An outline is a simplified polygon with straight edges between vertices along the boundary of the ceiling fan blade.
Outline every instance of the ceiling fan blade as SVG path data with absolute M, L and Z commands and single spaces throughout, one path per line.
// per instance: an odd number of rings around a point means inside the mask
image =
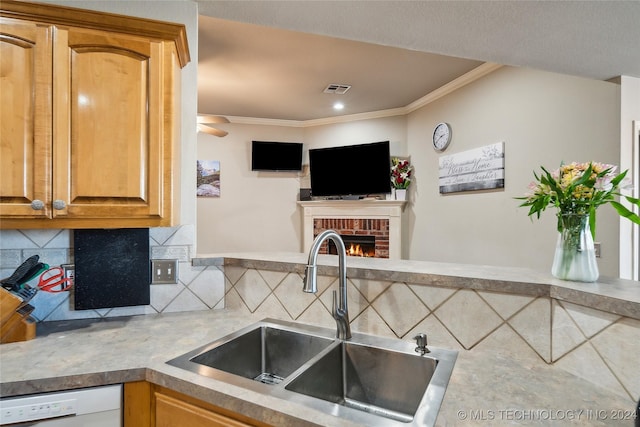
M 226 117 L 222 116 L 212 115 L 202 114 L 198 114 L 197 119 L 197 123 L 217 124 L 218 123 L 230 123 L 230 122 Z
M 227 135 L 229 134 L 227 133 L 229 132 L 218 129 L 207 126 L 206 125 L 198 124 L 197 129 L 202 132 L 213 135 L 219 137 L 223 137 Z

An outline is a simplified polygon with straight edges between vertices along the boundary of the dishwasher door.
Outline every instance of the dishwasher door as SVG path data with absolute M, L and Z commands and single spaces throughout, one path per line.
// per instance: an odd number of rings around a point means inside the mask
M 9 427 L 93 427 L 121 427 L 122 424 L 119 418 L 121 416 L 120 411 L 106 411 L 104 412 L 66 417 L 55 419 L 51 419 L 33 422 L 13 424 Z M 113 417 L 119 417 L 117 419 Z
M 0 399 L 0 426 L 8 425 L 20 427 L 122 427 L 122 384 L 67 391 Z

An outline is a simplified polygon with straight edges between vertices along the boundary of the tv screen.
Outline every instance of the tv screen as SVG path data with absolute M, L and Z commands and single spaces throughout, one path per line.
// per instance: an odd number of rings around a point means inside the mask
M 294 142 L 252 141 L 252 171 L 301 171 L 302 167 L 302 154 L 303 144 Z
M 391 167 L 389 141 L 373 143 L 315 149 L 309 149 L 311 192 L 313 197 L 350 196 L 364 196 L 372 194 L 388 193 L 391 191 L 390 174 Z

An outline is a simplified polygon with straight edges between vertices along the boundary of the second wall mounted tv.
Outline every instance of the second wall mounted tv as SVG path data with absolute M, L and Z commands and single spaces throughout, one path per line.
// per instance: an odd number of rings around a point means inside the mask
M 303 144 L 296 142 L 253 141 L 252 142 L 252 171 L 296 171 L 298 172 L 302 170 L 302 160 Z
M 321 197 L 364 196 L 374 194 L 391 193 L 390 172 L 391 167 L 389 141 L 372 143 L 316 149 L 309 149 L 311 189 L 312 196 Z

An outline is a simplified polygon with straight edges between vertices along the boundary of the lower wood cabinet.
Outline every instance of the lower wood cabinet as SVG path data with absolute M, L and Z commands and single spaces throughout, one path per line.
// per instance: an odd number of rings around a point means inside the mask
M 234 427 L 244 427 L 248 426 L 267 427 L 267 424 L 254 420 L 242 415 L 160 386 L 155 385 L 145 381 L 124 384 L 124 427 L 219 427 L 223 426 Z

